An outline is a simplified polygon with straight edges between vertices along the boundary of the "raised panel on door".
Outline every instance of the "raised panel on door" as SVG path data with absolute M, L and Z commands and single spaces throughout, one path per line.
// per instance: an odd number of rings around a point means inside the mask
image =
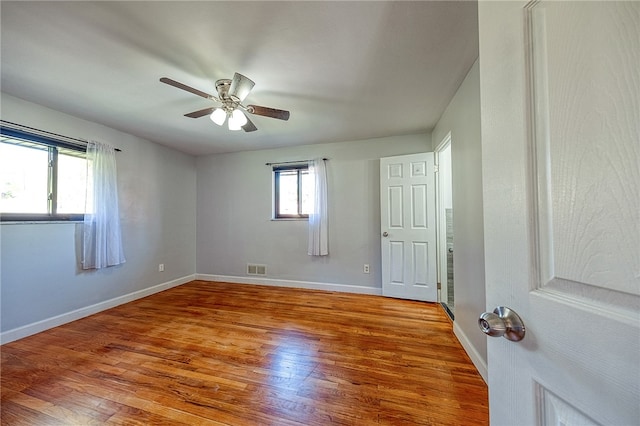
M 430 278 L 429 270 L 432 265 L 430 265 L 429 248 L 428 242 L 424 241 L 414 241 L 412 244 L 413 268 L 413 286 L 429 286 Z
M 427 175 L 427 169 L 428 169 L 426 161 L 411 161 L 410 164 L 411 176 L 414 177 L 426 177 Z
M 400 284 L 404 285 L 405 281 L 404 272 L 405 259 L 405 255 L 404 242 L 400 241 L 390 241 L 390 282 L 393 284 Z
M 554 394 L 538 384 L 536 384 L 536 390 L 539 396 L 540 403 L 540 410 L 538 414 L 542 424 L 547 425 L 569 425 L 592 426 L 598 426 L 598 423 L 577 409 L 566 401 Z
M 621 5 L 590 4 L 578 5 L 566 3 L 545 4 L 532 7 L 531 14 L 535 89 L 533 95 L 536 103 L 535 116 L 538 131 L 535 138 L 537 187 L 541 201 L 538 211 L 542 253 L 542 285 L 553 285 L 557 288 L 567 288 L 573 283 L 580 283 L 583 289 L 570 291 L 589 291 L 584 285 L 639 295 L 640 250 L 636 244 L 640 229 L 640 166 L 638 162 L 640 130 L 637 100 L 640 89 L 637 85 L 638 54 L 630 55 L 628 51 L 640 47 L 638 41 L 617 45 L 625 28 L 618 20 L 631 22 L 623 16 L 640 8 Z M 624 64 L 635 58 L 635 79 L 623 73 Z M 588 23 L 598 24 L 596 29 Z
M 413 229 L 427 229 L 427 206 L 429 205 L 427 199 L 427 187 L 425 184 L 411 185 L 411 225 Z
M 387 175 L 389 179 L 400 178 L 400 179 L 404 177 L 403 168 L 403 164 L 401 163 L 392 163 L 387 165 Z
M 389 209 L 388 218 L 389 218 L 387 227 L 391 228 L 404 228 L 404 205 L 403 186 L 390 186 L 388 189 L 388 199 Z

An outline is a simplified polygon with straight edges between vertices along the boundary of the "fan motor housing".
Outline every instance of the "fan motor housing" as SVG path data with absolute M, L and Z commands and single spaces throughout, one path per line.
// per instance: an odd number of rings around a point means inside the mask
M 232 80 L 230 79 L 220 79 L 216 81 L 215 85 L 218 95 L 221 100 L 227 100 L 231 98 L 228 94 L 229 90 Z

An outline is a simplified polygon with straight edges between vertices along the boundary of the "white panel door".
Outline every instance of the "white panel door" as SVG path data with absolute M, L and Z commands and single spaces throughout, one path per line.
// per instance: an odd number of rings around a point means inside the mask
M 381 202 L 382 289 L 385 296 L 433 302 L 437 301 L 435 209 L 434 153 L 421 153 L 410 155 L 383 158 L 380 160 Z
M 527 331 L 523 340 L 516 343 L 501 337 L 488 337 L 488 366 L 491 425 L 640 425 L 640 2 L 479 2 L 485 259 L 487 306 L 489 311 L 502 304 L 521 315 Z

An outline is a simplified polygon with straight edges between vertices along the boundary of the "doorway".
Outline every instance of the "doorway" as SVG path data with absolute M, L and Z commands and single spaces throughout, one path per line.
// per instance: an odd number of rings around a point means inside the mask
M 440 285 L 439 301 L 452 320 L 454 319 L 455 304 L 454 299 L 454 246 L 453 207 L 452 165 L 451 144 L 451 135 L 450 131 L 436 148 L 437 181 L 438 241 L 438 281 Z

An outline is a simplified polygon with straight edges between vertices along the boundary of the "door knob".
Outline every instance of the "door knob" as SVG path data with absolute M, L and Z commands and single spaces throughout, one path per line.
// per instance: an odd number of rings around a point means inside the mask
M 506 307 L 499 306 L 492 312 L 486 312 L 480 315 L 478 322 L 480 329 L 489 336 L 496 337 L 502 336 L 511 341 L 519 341 L 523 339 L 525 334 L 525 326 L 519 315 L 514 311 Z
M 389 233 L 388 235 L 388 232 L 384 231 L 386 232 L 383 232 L 382 236 L 384 237 L 388 237 Z

